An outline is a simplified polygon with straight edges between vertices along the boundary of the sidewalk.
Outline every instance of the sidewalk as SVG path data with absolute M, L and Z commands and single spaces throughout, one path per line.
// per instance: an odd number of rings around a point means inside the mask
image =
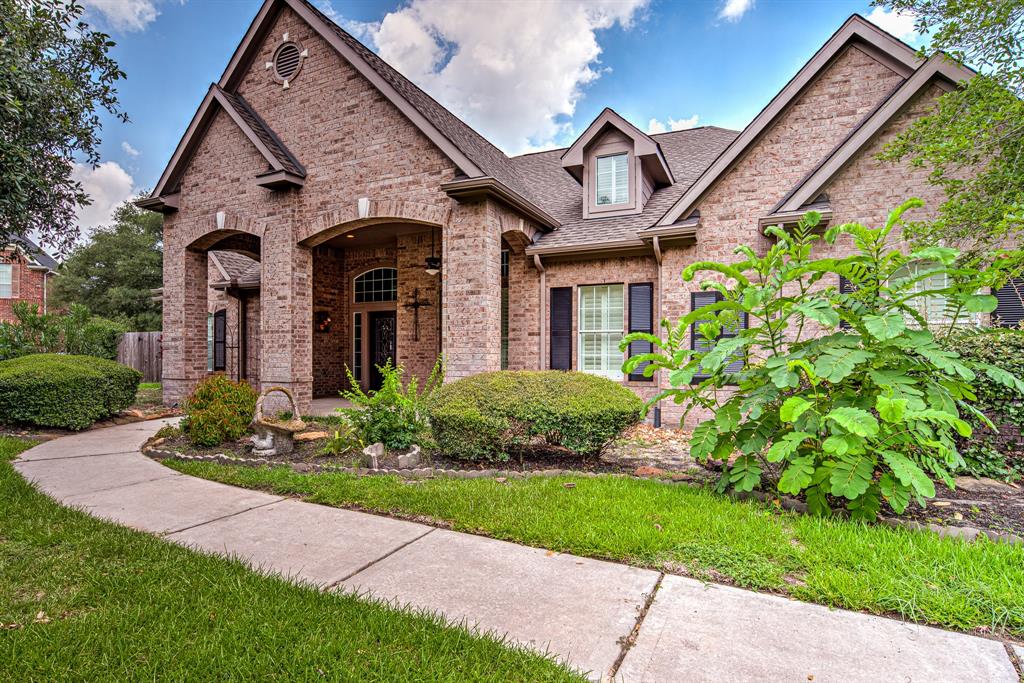
M 167 421 L 152 421 L 96 430 L 47 442 L 24 453 L 14 467 L 57 501 L 203 551 L 239 556 L 254 565 L 332 590 L 354 590 L 405 605 L 441 612 L 452 621 L 503 634 L 532 647 L 551 652 L 597 680 L 613 671 L 620 681 L 969 681 L 1018 682 L 1018 677 L 1004 645 L 1000 642 L 698 581 L 617 564 L 572 556 L 374 515 L 321 506 L 193 478 L 168 469 L 139 453 L 139 446 Z

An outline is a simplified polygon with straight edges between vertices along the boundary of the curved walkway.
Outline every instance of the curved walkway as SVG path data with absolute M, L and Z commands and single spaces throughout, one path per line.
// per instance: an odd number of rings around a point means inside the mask
M 47 442 L 25 452 L 14 465 L 20 473 L 56 500 L 98 516 L 205 551 L 242 557 L 254 565 L 329 589 L 362 591 L 398 603 L 428 609 L 556 655 L 597 679 L 612 674 L 621 681 L 892 681 L 1019 681 L 1007 650 L 1001 642 L 687 579 L 632 567 L 547 551 L 369 514 L 321 506 L 190 477 L 166 468 L 138 452 L 142 443 L 168 420 L 160 420 L 95 430 Z

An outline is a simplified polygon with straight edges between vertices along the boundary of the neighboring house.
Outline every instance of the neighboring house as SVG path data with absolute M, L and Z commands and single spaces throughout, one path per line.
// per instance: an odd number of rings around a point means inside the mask
M 646 397 L 654 395 L 667 378 L 623 377 L 618 342 L 630 330 L 651 330 L 661 317 L 678 318 L 711 296 L 678 276 L 685 265 L 704 259 L 729 260 L 737 243 L 767 249 L 764 225 L 793 223 L 811 206 L 829 221 L 883 222 L 889 210 L 911 196 L 923 197 L 933 212 L 942 198 L 923 170 L 881 164 L 874 155 L 941 93 L 972 74 L 940 57 L 922 61 L 911 48 L 861 18 L 853 15 L 740 134 L 714 126 L 648 136 L 608 108 L 567 148 L 509 158 L 304 0 L 267 0 L 217 83 L 212 85 L 151 196 L 138 205 L 164 213 L 164 397 L 176 402 L 212 369 L 293 389 L 303 409 L 314 396 L 333 395 L 346 385 L 345 366 L 368 388 L 380 382 L 374 366 L 391 357 L 422 378 L 443 352 L 449 380 L 497 369 L 576 369 L 612 377 Z M 220 252 L 245 255 L 237 264 Z
M 36 305 L 41 313 L 47 312 L 49 279 L 56 274 L 58 263 L 29 239 L 24 237 L 14 237 L 5 248 L 0 249 L 0 322 L 14 322 L 13 305 L 18 302 Z

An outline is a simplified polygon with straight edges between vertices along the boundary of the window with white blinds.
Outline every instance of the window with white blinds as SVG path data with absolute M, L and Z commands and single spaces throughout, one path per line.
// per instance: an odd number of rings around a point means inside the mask
M 927 295 L 913 298 L 905 303 L 915 310 L 931 325 L 949 325 L 953 323 L 954 310 L 944 295 Z M 914 282 L 913 291 L 920 292 L 945 289 L 951 285 L 947 273 L 938 273 Z M 894 275 L 894 279 L 913 278 L 919 274 L 936 267 L 936 263 L 920 262 L 901 267 Z M 981 314 L 972 313 L 962 310 L 957 314 L 956 325 L 977 326 L 982 324 Z M 907 324 L 912 324 L 916 322 L 910 315 L 906 315 Z
M 617 380 L 622 379 L 623 354 L 618 348 L 624 332 L 624 304 L 623 285 L 615 285 L 582 286 L 578 287 L 579 303 L 578 329 L 579 347 L 579 370 Z
M 625 204 L 629 201 L 628 186 L 628 154 L 624 153 L 597 158 L 596 204 L 600 206 L 605 205 Z
M 0 264 L 0 298 L 13 298 L 13 264 Z

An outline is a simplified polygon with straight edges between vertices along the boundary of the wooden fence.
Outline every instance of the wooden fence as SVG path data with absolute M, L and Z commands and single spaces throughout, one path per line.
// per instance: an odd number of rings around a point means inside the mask
M 150 332 L 130 332 L 123 335 L 119 343 L 117 355 L 117 361 L 136 369 L 143 373 L 143 382 L 160 382 L 162 375 L 162 333 L 158 331 Z

